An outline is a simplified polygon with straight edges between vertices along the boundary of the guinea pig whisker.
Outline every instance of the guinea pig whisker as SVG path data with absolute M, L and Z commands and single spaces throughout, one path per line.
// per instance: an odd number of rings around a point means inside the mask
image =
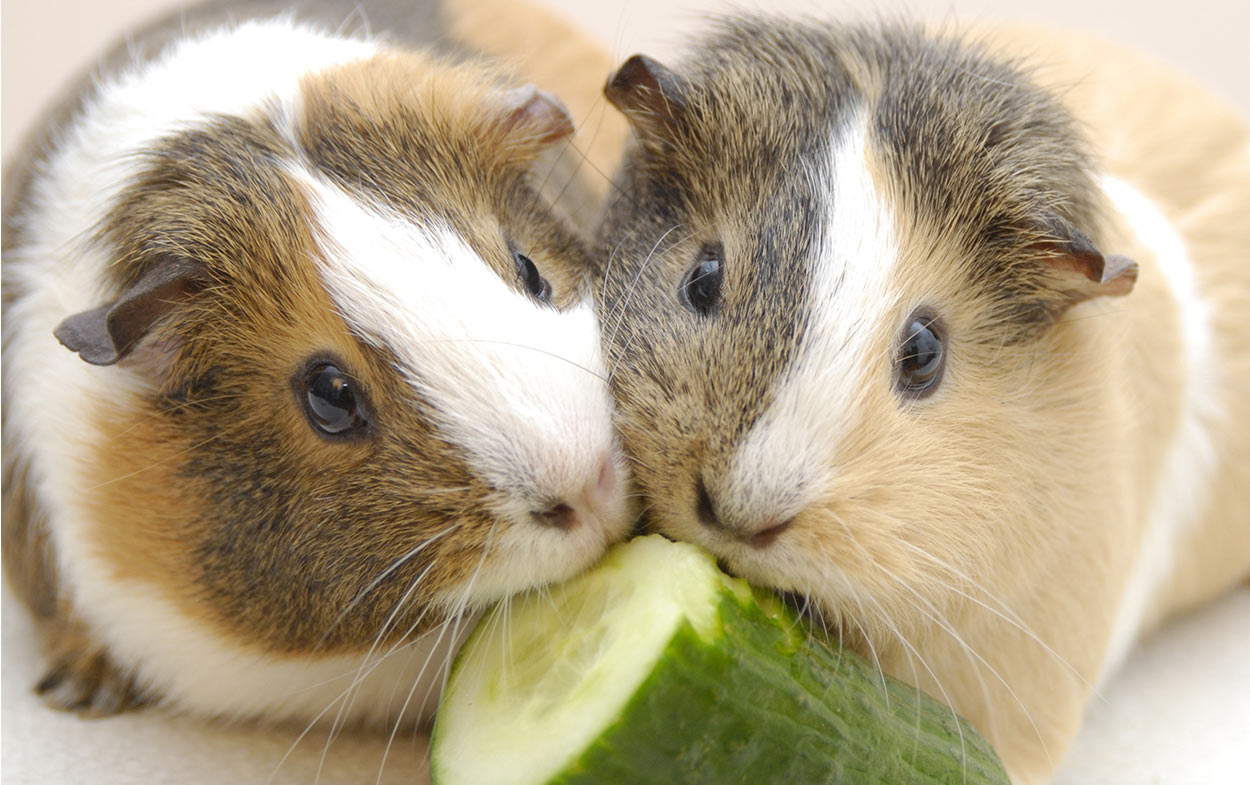
M 408 641 L 392 645 L 389 649 L 375 660 L 368 668 L 364 668 L 367 658 L 362 659 L 362 662 L 346 688 L 328 702 L 327 707 L 314 719 L 315 723 L 331 708 L 337 706 L 338 708 L 327 732 L 323 745 L 318 768 L 318 777 L 328 755 L 329 748 L 346 727 L 350 711 L 360 693 L 366 679 L 391 656 L 416 643 L 416 641 Z M 402 717 L 397 717 L 395 721 L 402 721 Z
M 392 745 L 402 724 L 402 720 L 422 679 L 432 660 L 434 654 L 446 633 L 447 625 L 440 625 L 440 630 L 435 642 L 408 690 L 399 712 L 395 713 L 395 720 L 388 735 L 387 743 L 380 761 L 375 782 L 380 783 L 384 772 L 387 759 Z M 422 702 L 428 701 L 433 685 L 427 686 L 427 692 L 422 698 Z M 397 690 L 400 685 L 396 685 Z
M 470 486 L 464 485 L 462 486 L 457 486 L 441 488 L 420 489 L 419 493 L 423 495 L 457 494 L 470 490 Z
M 607 377 L 592 370 L 570 359 L 540 348 L 526 344 L 490 339 L 468 338 L 451 338 L 447 339 L 431 339 L 423 342 L 427 344 L 462 343 L 496 345 L 529 350 L 561 361 L 587 373 L 597 379 L 606 383 Z
M 852 617 L 852 621 L 860 630 L 869 649 L 880 676 L 881 686 L 887 709 L 889 708 L 889 700 L 884 671 L 873 640 L 872 636 L 860 620 L 869 618 L 864 607 L 858 592 L 851 592 L 849 595 L 859 609 L 859 618 Z M 877 566 L 875 561 L 854 535 L 853 530 L 835 514 L 832 518 L 844 531 L 853 544 L 870 564 Z
M 118 432 L 117 436 L 124 436 L 147 423 L 158 419 L 167 414 L 173 413 L 185 408 L 197 405 L 234 399 L 243 397 L 241 393 L 228 393 L 174 404 L 164 405 L 157 411 L 144 414 L 132 425 Z
M 931 603 L 923 598 L 915 589 L 889 570 L 883 570 L 886 574 L 929 608 L 928 613 L 915 602 L 907 598 L 903 597 L 912 607 L 934 623 L 948 627 L 962 651 L 978 681 L 982 695 L 991 719 L 990 730 L 997 734 L 997 714 L 993 709 L 994 705 L 992 701 L 989 688 L 983 676 L 981 666 L 972 660 L 971 655 L 975 653 L 971 646 L 954 632 L 945 617 Z M 942 691 L 948 706 L 954 707 L 936 674 L 929 670 L 931 675 Z M 983 665 L 990 670 L 1010 692 L 1010 687 L 984 659 L 978 657 Z
M 419 640 L 402 640 L 383 653 L 362 675 L 358 667 L 356 679 L 337 696 L 330 701 L 326 708 L 313 720 L 314 724 L 326 711 L 338 704 L 340 708 L 327 734 L 323 745 L 315 782 L 319 782 L 321 772 L 329 752 L 329 748 L 346 727 L 345 712 L 349 712 L 363 682 L 372 672 L 390 657 L 417 644 Z M 392 699 L 388 703 L 388 707 L 393 703 L 394 693 L 398 686 L 392 689 Z M 402 723 L 403 716 L 396 716 L 395 721 Z
M 461 627 L 465 620 L 465 615 L 469 608 L 469 599 L 484 566 L 498 525 L 498 519 L 493 519 L 484 539 L 477 564 L 469 579 L 461 596 L 455 606 L 456 610 L 452 615 L 454 623 L 450 619 L 440 626 L 439 633 L 407 695 L 397 717 L 402 717 L 407 711 L 416 690 L 449 628 L 452 642 L 459 639 Z M 390 733 L 379 766 L 377 781 L 380 783 L 385 764 L 399 728 L 398 719 Z M 439 690 L 445 690 L 450 669 L 444 669 Z M 432 691 L 435 685 L 431 684 L 428 689 Z M 429 699 L 429 692 L 426 693 L 425 700 Z
M 953 584 L 940 582 L 942 587 L 990 612 L 1012 626 L 1032 640 L 1086 686 L 1092 686 L 1088 680 L 1069 662 L 1049 645 L 1024 623 L 1013 609 L 972 578 L 944 561 L 911 543 L 900 539 L 900 543 L 936 566 L 950 573 L 957 579 L 966 583 L 983 594 L 1004 610 L 998 610 L 976 597 L 963 591 Z
M 370 662 L 380 643 L 386 636 L 397 615 L 406 605 L 412 594 L 433 567 L 433 562 L 420 574 L 397 603 L 390 616 L 376 635 L 370 648 L 363 657 L 349 685 L 331 701 L 326 710 L 337 703 L 340 707 L 331 725 L 327 746 L 342 728 L 366 679 L 391 656 L 421 641 L 421 637 L 410 639 L 413 632 L 418 629 L 430 611 L 430 607 L 425 608 L 402 635 L 398 636 L 386 651 Z M 424 664 L 414 680 L 419 682 L 426 669 Z M 434 642 L 431 651 L 435 650 L 442 639 L 440 635 Z M 402 710 L 395 720 L 402 723 L 403 714 Z M 313 720 L 319 720 L 324 711 Z
M 598 120 L 593 126 L 590 138 L 585 144 L 586 148 L 591 148 L 598 139 L 608 113 L 610 109 L 606 97 L 599 93 L 578 128 L 590 127 L 590 116 L 597 112 Z M 581 163 L 588 166 L 621 195 L 625 195 L 622 189 L 611 179 L 611 175 L 604 171 L 580 148 L 573 144 L 573 136 L 569 140 L 570 145 L 581 157 Z
M 325 761 L 329 747 L 346 726 L 345 715 L 350 712 L 350 708 L 366 678 L 389 658 L 421 642 L 421 638 L 412 639 L 408 637 L 422 622 L 431 608 L 426 608 L 404 634 L 372 663 L 367 662 L 369 655 L 362 659 L 362 663 L 351 683 L 339 695 L 332 699 L 324 710 L 315 717 L 291 748 L 301 740 L 329 709 L 338 704 L 339 710 L 328 732 L 321 756 L 321 765 Z M 407 703 L 404 708 L 394 716 L 396 730 L 403 724 Z M 420 680 L 425 670 L 424 665 L 414 679 L 414 687 Z M 397 683 L 392 690 L 392 699 L 388 702 L 388 706 L 394 704 L 394 695 L 400 687 Z M 436 649 L 438 640 L 432 648 Z
M 470 596 L 487 558 L 498 526 L 498 519 L 493 519 L 484 539 L 477 564 L 467 583 L 463 592 L 457 604 L 457 611 L 455 615 L 455 622 L 452 632 L 452 641 L 456 640 L 460 630 L 460 626 L 464 619 L 464 614 L 468 609 Z M 448 673 L 444 673 L 442 686 L 445 690 Z
M 613 263 L 618 257 L 621 247 L 625 242 L 627 237 L 623 235 L 608 255 L 608 259 L 600 282 L 599 303 L 605 302 L 607 284 L 609 279 L 609 274 Z
M 611 344 L 615 343 L 615 337 L 622 324 L 631 300 L 638 290 L 641 277 L 650 263 L 656 258 L 656 252 L 659 247 L 670 234 L 680 228 L 679 224 L 670 227 L 657 239 L 631 281 L 628 290 L 622 300 L 620 305 L 615 313 L 610 315 L 617 320 L 609 334 L 607 343 Z
M 922 655 L 897 626 L 890 620 L 878 603 L 877 605 L 881 620 L 891 634 L 897 639 L 907 652 L 908 660 L 915 692 L 916 719 L 915 732 L 918 740 L 920 732 L 922 701 L 919 674 L 916 668 L 916 661 L 919 660 L 920 664 L 933 680 L 951 712 L 956 727 L 959 733 L 961 752 L 961 762 L 963 769 L 963 779 L 966 783 L 967 775 L 966 767 L 967 761 L 966 742 L 950 697 L 940 679 Z
M 1020 85 L 1016 84 L 992 77 L 988 75 L 976 72 L 956 63 L 951 64 L 957 70 L 982 81 L 1006 87 L 1012 89 L 1019 89 Z
M 976 659 L 1003 686 L 1020 709 L 1031 726 L 1041 745 L 1044 754 L 1053 766 L 1054 762 L 1044 738 L 1027 705 L 1019 696 L 1006 679 L 953 628 L 948 621 L 936 617 L 914 602 L 911 602 L 912 607 L 949 635 L 953 641 L 959 645 L 965 653 Z M 888 572 L 885 573 L 916 598 L 923 600 L 917 592 L 905 582 Z M 988 690 L 982 679 L 982 684 L 987 693 L 987 709 L 992 709 L 993 705 L 988 699 Z M 973 669 L 980 679 L 980 669 L 975 667 Z
M 570 150 L 578 155 L 578 170 L 584 164 L 588 164 L 607 181 L 607 176 L 591 163 L 586 153 L 574 144 L 574 134 L 566 138 L 560 146 L 560 152 L 557 158 L 561 157 Z M 555 198 L 547 202 L 547 212 L 549 216 L 554 213 L 555 207 L 573 182 L 575 178 L 570 177 Z M 591 106 L 583 117 L 579 118 L 575 128 L 580 129 L 584 128 L 591 114 L 602 103 L 607 102 L 600 96 Z M 556 170 L 554 165 L 546 174 L 537 191 L 541 193 Z M 602 125 L 602 121 L 596 128 L 587 146 L 593 144 Z
M 1071 315 L 1071 311 L 1065 312 L 1064 316 L 1060 318 L 1059 323 L 1079 322 L 1097 319 L 1102 319 L 1128 312 L 1127 306 L 1118 304 L 1108 304 L 1096 311 L 1075 316 Z
M 414 632 L 421 624 L 429 612 L 429 608 L 424 609 L 403 633 L 395 637 L 388 650 L 378 657 L 368 670 L 364 670 L 370 659 L 384 640 L 390 635 L 400 614 L 408 604 L 414 592 L 420 587 L 423 580 L 436 564 L 433 560 L 417 577 L 396 603 L 391 612 L 379 629 L 368 652 L 366 653 L 358 670 L 357 684 L 393 652 L 406 645 Z M 449 528 L 454 530 L 455 526 Z
M 327 703 L 326 707 L 316 714 L 306 723 L 304 728 L 288 747 L 287 751 L 276 764 L 266 783 L 270 783 L 301 741 L 310 733 L 330 710 L 341 703 L 359 683 L 353 674 L 351 683 Z M 317 683 L 304 685 L 301 690 L 313 689 L 344 677 L 340 676 Z M 326 746 L 332 743 L 338 720 L 336 715 L 336 720 L 327 736 Z M 415 645 L 416 641 L 408 641 L 403 644 L 404 647 Z M 369 671 L 381 664 L 381 658 Z
M 953 704 L 940 679 L 916 649 L 910 644 L 902 633 L 892 621 L 878 600 L 870 596 L 868 598 L 877 609 L 882 623 L 886 625 L 899 639 L 902 644 L 920 658 L 922 665 L 934 680 L 951 710 L 954 715 Z M 838 516 L 834 514 L 833 519 L 843 528 L 852 543 L 866 560 L 882 573 L 919 598 L 919 594 L 903 580 L 883 565 L 877 563 L 854 535 L 853 530 Z M 988 688 L 978 669 L 974 666 L 973 670 L 977 675 L 983 693 L 986 697 L 988 706 Z M 961 730 L 961 750 L 965 758 L 964 762 L 966 767 L 966 748 Z M 907 601 L 927 617 L 936 622 L 936 620 L 909 600 Z M 960 638 L 958 642 L 967 650 L 971 650 L 969 646 Z M 857 603 L 863 612 L 859 599 L 855 597 Z M 1003 683 L 1010 690 L 1009 684 Z M 958 728 L 958 718 L 955 721 Z
M 503 636 L 503 655 L 505 668 L 512 666 L 515 661 L 514 656 L 515 653 L 510 644 L 512 640 L 511 631 L 511 602 L 512 596 L 510 595 L 503 599 L 501 605 L 502 607 L 499 613 Z
M 869 650 L 870 656 L 878 673 L 882 694 L 887 712 L 890 708 L 890 700 L 884 670 L 871 634 L 860 620 L 860 618 L 866 618 L 866 611 L 857 596 L 854 600 L 859 608 L 859 617 L 852 616 L 850 620 L 859 630 Z
M 640 467 L 654 473 L 658 473 L 656 468 L 641 458 L 639 457 L 626 454 L 625 459 L 632 467 Z M 633 421 L 622 416 L 618 422 L 633 426 L 636 424 Z
M 457 528 L 458 524 L 452 524 L 424 540 L 396 559 L 392 563 L 379 573 L 371 583 L 359 592 L 355 596 L 340 612 L 326 630 L 318 644 L 318 648 L 349 612 L 353 609 L 369 594 L 373 591 L 389 576 L 412 558 L 443 537 Z M 415 589 L 416 581 L 409 590 Z
M 397 602 L 388 617 L 375 636 L 369 649 L 362 658 L 350 684 L 334 702 L 342 701 L 331 726 L 330 740 L 341 730 L 360 690 L 368 676 L 394 653 L 400 650 L 410 643 L 409 636 L 421 623 L 429 611 L 428 607 L 421 612 L 418 617 L 403 635 L 398 637 L 388 650 L 371 663 L 371 659 L 381 643 L 389 633 L 396 619 L 434 565 L 432 561 L 417 577 Z
M 335 31 L 335 35 L 343 35 L 347 34 L 348 26 L 354 19 L 359 19 L 360 24 L 360 28 L 358 32 L 362 34 L 365 39 L 373 39 L 373 33 L 372 26 L 367 14 L 362 6 L 359 3 L 353 4 L 352 11 L 342 19 Z
M 85 491 L 94 491 L 131 478 L 143 473 L 157 468 L 189 453 L 193 452 L 225 435 L 244 428 L 248 424 L 244 422 L 222 430 L 201 441 L 141 468 L 87 487 Z

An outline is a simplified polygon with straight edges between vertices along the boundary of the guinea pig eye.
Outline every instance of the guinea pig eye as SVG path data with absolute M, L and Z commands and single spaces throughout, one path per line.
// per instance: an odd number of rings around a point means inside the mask
M 327 435 L 343 436 L 366 425 L 354 388 L 354 383 L 336 365 L 324 363 L 312 367 L 307 374 L 304 390 L 304 408 L 310 420 L 317 429 Z
M 718 243 L 706 245 L 702 248 L 696 262 L 687 273 L 682 282 L 680 289 L 680 298 L 687 307 L 699 314 L 706 314 L 712 311 L 719 302 L 721 285 L 723 274 L 723 246 Z
M 551 288 L 549 284 L 539 273 L 538 269 L 530 258 L 514 250 L 513 255 L 519 277 L 522 283 L 534 298 L 544 303 L 550 303 Z
M 896 364 L 897 372 L 896 386 L 900 394 L 907 398 L 916 399 L 923 398 L 935 391 L 942 377 L 945 364 L 944 337 L 943 327 L 937 318 L 927 314 L 917 313 L 907 321 Z

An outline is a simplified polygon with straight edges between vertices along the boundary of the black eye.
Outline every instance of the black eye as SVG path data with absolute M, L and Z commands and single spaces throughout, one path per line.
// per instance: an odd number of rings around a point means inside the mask
M 527 290 L 538 300 L 545 303 L 550 303 L 551 288 L 549 284 L 539 273 L 537 268 L 531 259 L 520 252 L 514 251 L 513 254 L 519 278 Z
M 945 364 L 944 337 L 942 324 L 936 317 L 926 314 L 915 314 L 909 319 L 903 335 L 897 362 L 897 389 L 905 397 L 916 399 L 922 398 L 935 391 L 942 377 Z
M 366 423 L 354 390 L 354 384 L 338 367 L 325 363 L 312 367 L 307 374 L 304 389 L 304 405 L 307 415 L 316 428 L 328 435 L 343 436 L 363 427 Z
M 680 296 L 686 306 L 697 313 L 706 314 L 713 310 L 719 302 L 721 285 L 723 274 L 723 246 L 719 243 L 706 245 L 702 248 L 695 264 L 687 273 L 681 285 Z

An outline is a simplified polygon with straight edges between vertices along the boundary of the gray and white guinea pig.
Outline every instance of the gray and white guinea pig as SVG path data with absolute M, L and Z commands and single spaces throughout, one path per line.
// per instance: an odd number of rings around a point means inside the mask
M 712 550 L 732 572 L 787 593 L 885 670 L 945 700 L 987 734 L 1018 783 L 1044 783 L 1058 764 L 1099 681 L 1145 628 L 1238 582 L 1250 568 L 1250 321 L 1250 132 L 1234 114 L 1185 83 L 1134 56 L 1061 33 L 1012 38 L 886 25 L 847 26 L 763 18 L 722 19 L 677 68 L 634 55 L 611 76 L 605 90 L 635 131 L 600 233 L 596 290 L 620 431 L 653 528 Z M 1055 87 L 1044 86 L 1003 52 L 1031 52 Z
M 279 4 L 217 3 L 191 10 L 129 42 L 48 135 L 46 146 L 6 175 L 3 264 L 4 552 L 7 576 L 33 610 L 47 638 L 48 674 L 38 688 L 54 706 L 103 715 L 146 701 L 209 715 L 365 723 L 420 720 L 435 700 L 449 654 L 482 607 L 509 594 L 568 577 L 594 562 L 631 524 L 593 308 L 585 291 L 586 237 L 539 192 L 574 131 L 568 112 L 552 94 L 518 82 L 447 33 L 466 17 L 433 5 L 342 0 L 269 16 Z M 594 86 L 576 112 L 601 101 L 598 51 L 587 46 Z M 535 9 L 513 4 L 495 10 L 536 24 Z

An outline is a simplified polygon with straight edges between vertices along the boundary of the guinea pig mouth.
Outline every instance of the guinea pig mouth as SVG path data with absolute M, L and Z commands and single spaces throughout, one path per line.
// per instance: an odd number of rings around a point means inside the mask
M 832 640 L 842 641 L 842 631 L 840 623 L 823 613 L 819 604 L 809 595 L 796 591 L 786 591 L 776 590 L 769 587 L 761 587 L 775 592 L 779 599 L 792 610 L 803 624 Z M 716 560 L 719 569 L 729 575 L 746 579 L 754 586 L 760 587 L 753 583 L 733 567 L 728 558 L 721 557 Z
M 779 597 L 785 605 L 792 609 L 804 624 L 831 640 L 842 640 L 842 633 L 841 626 L 835 621 L 828 618 L 821 610 L 818 604 L 811 597 L 801 593 L 792 591 L 779 592 Z

